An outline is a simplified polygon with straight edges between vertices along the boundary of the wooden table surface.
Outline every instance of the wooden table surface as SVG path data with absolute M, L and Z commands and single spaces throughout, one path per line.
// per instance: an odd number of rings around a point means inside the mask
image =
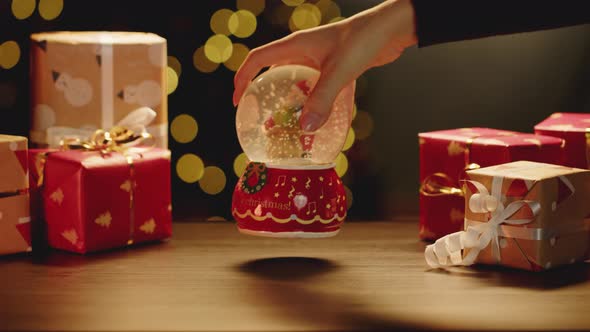
M 582 264 L 543 273 L 534 273 L 496 268 L 459 268 L 449 272 L 428 270 L 423 259 L 424 243 L 418 241 L 416 221 L 347 223 L 339 235 L 330 239 L 271 239 L 240 235 L 232 223 L 176 223 L 173 241 L 85 256 L 56 252 L 40 257 L 19 255 L 0 258 L 0 330 L 87 330 L 254 331 L 384 330 L 405 329 L 501 330 L 590 329 L 590 266 Z

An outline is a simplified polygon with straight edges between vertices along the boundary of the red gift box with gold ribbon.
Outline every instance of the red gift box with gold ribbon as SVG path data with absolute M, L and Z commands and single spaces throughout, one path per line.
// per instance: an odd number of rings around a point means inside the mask
M 419 237 L 424 240 L 435 240 L 445 235 L 459 231 L 463 229 L 464 216 L 464 194 L 461 188 L 460 180 L 464 178 L 466 170 L 496 165 L 513 161 L 524 160 L 557 164 L 561 163 L 563 156 L 563 141 L 559 138 L 501 130 L 486 128 L 463 128 L 457 129 L 419 133 L 420 159 L 420 210 Z
M 172 235 L 171 211 L 170 151 L 156 148 L 132 148 L 122 152 L 109 152 L 73 150 L 64 151 L 48 150 L 31 150 L 29 157 L 31 168 L 31 179 L 34 184 L 33 195 L 40 195 L 41 206 L 47 234 L 47 242 L 50 247 L 78 253 L 87 253 L 139 243 L 166 239 Z
M 534 127 L 537 134 L 557 137 L 561 138 L 565 141 L 563 165 L 580 168 L 584 168 L 588 169 L 590 166 L 590 114 L 586 113 L 555 113 Z
M 5 135 L 0 135 L 0 254 L 9 254 L 28 251 L 31 251 L 31 245 L 28 184 L 27 145 L 28 140 L 24 137 Z

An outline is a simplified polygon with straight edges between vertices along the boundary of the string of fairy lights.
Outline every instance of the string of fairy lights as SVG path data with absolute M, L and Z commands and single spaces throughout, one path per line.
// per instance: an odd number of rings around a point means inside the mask
M 273 25 L 279 26 L 292 32 L 311 28 L 338 21 L 343 19 L 340 7 L 335 0 L 283 0 L 279 1 L 259 0 L 236 0 L 234 8 L 219 8 L 211 14 L 209 23 L 210 35 L 192 54 L 192 65 L 199 73 L 211 75 L 222 68 L 235 72 L 251 50 L 242 42 L 255 34 L 262 19 L 266 19 Z M 228 180 L 223 168 L 213 165 L 206 165 L 196 153 L 187 153 L 179 157 L 175 165 L 176 176 L 187 184 L 198 184 L 202 191 L 211 195 L 217 195 L 225 190 Z M 353 113 L 353 124 L 347 136 L 345 145 L 335 161 L 337 174 L 342 177 L 348 172 L 349 162 L 346 153 L 356 141 L 364 140 L 370 136 L 373 129 L 373 119 L 367 111 L 357 110 L 356 104 Z M 11 7 L 12 15 L 19 20 L 25 20 L 37 12 L 44 20 L 53 20 L 61 15 L 64 5 L 63 0 L 12 0 Z M 199 125 L 193 114 L 182 113 L 175 116 L 170 122 L 170 134 L 177 144 L 188 144 L 195 140 L 199 131 Z M 13 40 L 0 40 L 0 69 L 9 70 L 15 66 L 23 56 L 18 43 Z M 166 72 L 168 96 L 173 94 L 181 82 L 183 66 L 177 57 L 168 54 L 168 65 Z M 15 87 L 5 82 L 0 82 L 0 107 L 8 108 L 14 103 Z M 235 157 L 233 164 L 234 176 L 239 177 L 249 161 L 243 152 Z M 367 89 L 366 79 L 362 76 L 357 82 L 357 97 Z M 349 205 L 352 201 L 352 192 L 346 187 Z

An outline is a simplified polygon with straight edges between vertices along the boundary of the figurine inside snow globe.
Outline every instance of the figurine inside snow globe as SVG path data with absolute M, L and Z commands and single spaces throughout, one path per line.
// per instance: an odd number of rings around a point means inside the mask
M 345 87 L 336 98 L 327 122 L 316 131 L 306 132 L 301 127 L 299 121 L 306 100 L 316 84 L 320 74 L 317 70 L 302 65 L 285 65 L 272 68 L 260 75 L 251 82 L 239 102 L 236 117 L 236 128 L 240 144 L 250 161 L 234 190 L 232 204 L 232 212 L 240 232 L 253 235 L 277 237 L 299 237 L 312 238 L 329 237 L 337 234 L 346 216 L 346 200 L 344 187 L 334 168 L 334 160 L 343 147 L 351 124 L 354 99 L 354 82 Z

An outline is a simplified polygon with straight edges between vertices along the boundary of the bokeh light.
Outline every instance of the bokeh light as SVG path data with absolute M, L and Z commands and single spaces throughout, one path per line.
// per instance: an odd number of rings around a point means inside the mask
M 238 43 L 233 43 L 233 49 L 232 56 L 228 60 L 223 63 L 228 69 L 233 71 L 237 71 L 247 56 L 250 50 L 246 45 Z
M 177 162 L 176 167 L 176 171 L 179 178 L 183 181 L 189 183 L 194 183 L 198 181 L 203 177 L 204 171 L 204 164 L 202 160 L 198 156 L 189 153 L 181 156 Z
M 229 20 L 233 13 L 233 11 L 228 9 L 219 9 L 211 16 L 210 23 L 210 27 L 212 31 L 216 34 L 226 35 L 226 36 L 231 34 L 228 24 Z
M 228 27 L 230 32 L 237 37 L 242 38 L 246 38 L 250 36 L 255 32 L 257 25 L 257 21 L 256 17 L 252 12 L 245 10 L 238 10 L 231 15 L 228 22 Z
M 320 25 L 322 18 L 322 14 L 319 8 L 312 4 L 308 3 L 304 3 L 296 7 L 291 16 L 290 23 L 292 31 L 312 28 Z
M 355 130 L 356 138 L 360 140 L 364 140 L 370 136 L 373 130 L 374 126 L 374 122 L 372 116 L 368 112 L 364 111 L 357 111 L 357 116 L 353 121 L 352 126 Z
M 179 77 L 174 69 L 168 66 L 166 70 L 167 86 L 167 94 L 169 95 L 173 93 L 176 89 L 178 85 L 179 81 Z
M 246 10 L 251 12 L 255 15 L 257 16 L 263 12 L 265 8 L 265 0 L 237 0 L 236 5 L 239 10 Z
M 8 82 L 0 82 L 0 109 L 7 109 L 13 107 L 16 101 L 17 93 L 17 89 L 14 83 Z
M 346 151 L 351 148 L 355 140 L 355 133 L 353 128 L 350 128 L 345 141 L 342 151 Z
M 304 0 L 282 0 L 282 2 L 288 6 L 295 7 L 300 5 L 304 3 L 306 1 Z
M 19 45 L 14 41 L 7 41 L 0 45 L 0 67 L 5 69 L 9 69 L 15 66 L 18 62 L 20 58 L 21 53 Z
M 206 73 L 210 73 L 214 71 L 218 68 L 219 64 L 211 61 L 206 57 L 203 46 L 202 46 L 195 50 L 193 54 L 193 64 L 195 68 L 201 72 Z
M 204 173 L 202 177 L 199 182 L 199 185 L 204 192 L 211 195 L 215 195 L 221 192 L 225 188 L 227 180 L 224 172 L 219 167 L 213 166 L 209 166 L 205 168 Z
M 233 166 L 234 172 L 237 177 L 241 177 L 245 171 L 246 167 L 250 161 L 245 153 L 241 153 L 234 159 Z
M 187 143 L 193 141 L 197 135 L 198 131 L 198 125 L 196 120 L 191 116 L 187 114 L 181 114 L 176 116 L 171 123 L 170 128 L 171 134 L 175 141 L 182 143 Z
M 353 203 L 353 194 L 351 190 L 348 186 L 344 186 L 345 192 L 346 193 L 346 197 L 347 209 L 350 209 Z
M 12 0 L 11 7 L 12 12 L 15 18 L 22 20 L 27 18 L 32 15 L 35 9 L 36 5 L 36 0 Z
M 178 77 L 180 77 L 182 72 L 182 66 L 179 60 L 174 56 L 168 56 L 167 58 L 167 62 L 168 66 L 172 68 L 176 73 Z
M 63 0 L 40 0 L 39 3 L 38 10 L 41 17 L 46 20 L 52 20 L 58 17 L 61 13 L 63 9 Z
M 346 156 L 346 155 L 341 152 L 342 153 L 339 153 L 335 160 L 335 169 L 337 174 L 341 177 L 345 175 L 348 169 L 348 160 Z
M 233 50 L 233 45 L 231 41 L 227 36 L 220 34 L 216 34 L 208 39 L 204 47 L 204 51 L 205 55 L 211 62 L 218 63 L 222 63 L 226 61 L 231 57 Z
M 331 0 L 319 0 L 315 5 L 317 6 L 321 13 L 322 17 L 322 23 L 327 23 L 331 21 L 333 19 L 341 16 L 341 10 L 337 3 Z

